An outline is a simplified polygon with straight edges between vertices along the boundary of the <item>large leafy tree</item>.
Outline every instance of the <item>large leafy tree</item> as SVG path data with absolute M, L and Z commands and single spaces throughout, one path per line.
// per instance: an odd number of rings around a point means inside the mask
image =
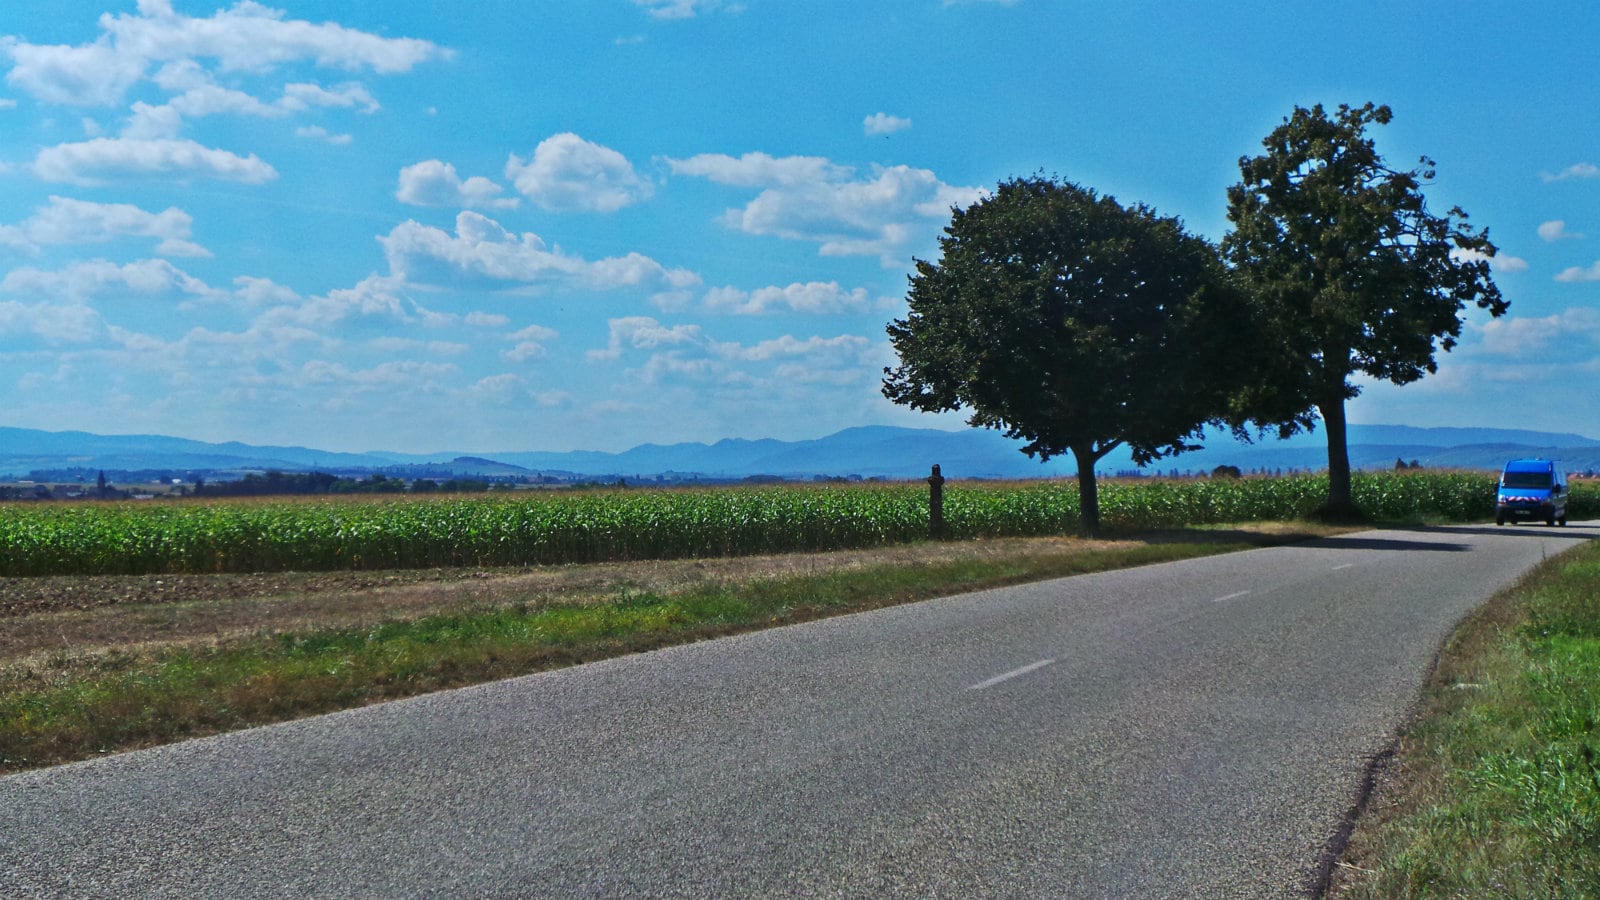
M 1461 312 L 1471 303 L 1499 317 L 1508 307 L 1491 277 L 1488 261 L 1497 252 L 1486 231 L 1473 231 L 1459 206 L 1440 216 L 1429 212 L 1421 189 L 1434 178 L 1434 162 L 1423 156 L 1417 169 L 1394 169 L 1386 165 L 1365 133 L 1369 124 L 1388 124 L 1392 110 L 1370 103 L 1357 109 L 1342 105 L 1331 117 L 1321 106 L 1298 108 L 1263 140 L 1265 154 L 1240 159 L 1242 181 L 1228 190 L 1228 215 L 1234 229 L 1222 242 L 1224 254 L 1250 295 L 1254 319 L 1267 337 L 1254 351 L 1266 372 L 1241 398 L 1240 410 L 1259 424 L 1275 426 L 1282 437 L 1311 427 L 1319 414 L 1326 427 L 1330 481 L 1328 509 L 1333 514 L 1352 514 L 1345 403 L 1360 393 L 1352 378 L 1360 374 L 1404 385 L 1436 371 L 1435 351 L 1452 349 L 1461 331 Z
M 924 411 L 968 410 L 971 425 L 993 428 L 1026 442 L 1021 451 L 1044 459 L 1070 451 L 1077 461 L 1082 525 L 1091 532 L 1100 526 L 1095 462 L 1124 444 L 1140 464 L 1187 448 L 1239 387 L 1241 355 L 1228 352 L 1240 314 L 1215 247 L 1143 205 L 1129 207 L 1077 185 L 1035 177 L 1002 182 L 992 196 L 954 213 L 940 240 L 939 262 L 917 261 L 908 292 L 909 315 L 887 327 L 901 365 L 885 371 L 883 393 L 891 400 Z

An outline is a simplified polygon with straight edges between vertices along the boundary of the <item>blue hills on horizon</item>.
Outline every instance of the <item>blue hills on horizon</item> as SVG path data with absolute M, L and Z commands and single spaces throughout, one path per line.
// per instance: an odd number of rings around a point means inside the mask
M 947 477 L 1005 479 L 1069 476 L 1077 471 L 1070 454 L 1042 462 L 1019 453 L 1018 444 L 996 431 L 977 429 L 954 431 L 893 426 L 859 426 L 814 440 L 726 439 L 712 443 L 644 444 L 616 454 L 598 451 L 410 454 L 390 452 L 332 452 L 307 448 L 206 442 L 158 435 L 105 435 L 0 427 L 0 478 L 18 478 L 35 471 L 73 469 L 128 471 L 167 470 L 222 473 L 257 471 L 408 472 L 416 477 L 516 476 L 520 474 L 557 473 L 568 478 L 666 477 L 733 480 L 761 476 L 808 479 L 813 477 L 924 478 L 936 462 Z M 1570 471 L 1600 471 L 1600 440 L 1578 435 L 1511 429 L 1352 425 L 1349 434 L 1351 462 L 1358 469 L 1392 468 L 1397 459 L 1431 468 L 1497 469 L 1506 458 L 1521 456 L 1559 457 Z M 1246 445 L 1221 430 L 1208 436 L 1204 449 L 1159 460 L 1145 471 L 1154 474 L 1204 472 L 1225 464 L 1247 471 L 1314 470 L 1326 467 L 1325 436 L 1319 431 L 1283 440 L 1260 440 Z M 1104 458 L 1095 468 L 1104 474 L 1134 470 L 1132 460 L 1123 451 Z

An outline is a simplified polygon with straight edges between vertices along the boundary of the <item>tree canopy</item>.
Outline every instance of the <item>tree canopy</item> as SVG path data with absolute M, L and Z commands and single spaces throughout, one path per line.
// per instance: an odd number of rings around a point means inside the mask
M 1357 109 L 1342 105 L 1330 117 L 1320 105 L 1296 110 L 1263 140 L 1265 154 L 1240 159 L 1241 182 L 1228 190 L 1228 217 L 1235 229 L 1222 241 L 1223 252 L 1251 297 L 1251 317 L 1266 334 L 1259 348 L 1266 374 L 1241 395 L 1236 411 L 1285 435 L 1311 427 L 1318 414 L 1325 423 L 1329 446 L 1330 510 L 1351 510 L 1345 403 L 1358 394 L 1357 373 L 1403 385 L 1436 371 L 1435 352 L 1453 348 L 1462 328 L 1461 314 L 1469 302 L 1497 317 L 1508 307 L 1490 276 L 1489 260 L 1497 253 L 1485 230 L 1473 231 L 1459 206 L 1440 216 L 1428 211 L 1421 188 L 1435 177 L 1435 162 L 1423 156 L 1417 169 L 1397 170 L 1387 166 L 1366 134 L 1367 125 L 1389 123 L 1390 107 L 1368 104 Z
M 917 261 L 908 292 L 909 315 L 887 327 L 901 364 L 884 370 L 883 393 L 892 401 L 925 411 L 967 410 L 972 426 L 994 428 L 1025 442 L 1022 451 L 1045 459 L 1070 451 L 1077 461 L 1083 526 L 1091 531 L 1100 525 L 1094 464 L 1112 450 L 1126 445 L 1140 464 L 1186 449 L 1240 388 L 1241 355 L 1228 351 L 1244 323 L 1215 247 L 1143 205 L 1124 207 L 1113 198 L 1070 183 L 1035 176 L 1002 182 L 992 196 L 954 213 L 940 240 L 939 262 Z

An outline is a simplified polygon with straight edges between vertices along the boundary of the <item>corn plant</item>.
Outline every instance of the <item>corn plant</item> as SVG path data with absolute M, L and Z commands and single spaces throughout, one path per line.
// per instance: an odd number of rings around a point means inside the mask
M 505 496 L 352 498 L 310 500 L 47 504 L 0 505 L 0 576 L 234 572 L 524 565 L 740 555 L 877 546 L 926 538 L 928 526 L 927 487 L 919 483 L 840 486 L 789 486 L 687 490 L 519 493 Z M 1100 501 L 1104 527 L 1126 531 L 1305 517 L 1327 496 L 1325 475 L 1278 478 L 1175 480 L 1114 480 L 1102 483 Z M 945 529 L 952 538 L 1047 535 L 1074 532 L 1079 522 L 1076 482 L 1069 480 L 1033 482 L 956 482 L 945 487 Z M 1352 489 L 1359 508 L 1378 520 L 1480 520 L 1493 515 L 1493 477 L 1479 473 L 1358 474 Z M 1580 519 L 1600 515 L 1600 485 L 1574 484 L 1569 516 Z

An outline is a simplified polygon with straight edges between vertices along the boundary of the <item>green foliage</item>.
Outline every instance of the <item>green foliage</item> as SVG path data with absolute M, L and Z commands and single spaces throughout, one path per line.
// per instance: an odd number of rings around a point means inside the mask
M 530 565 L 738 555 L 867 547 L 924 539 L 928 528 L 928 489 L 921 484 L 792 486 L 671 491 L 624 491 L 496 494 L 474 498 L 431 496 L 377 499 L 0 506 L 0 576 L 238 572 Z M 1109 481 L 1099 497 L 1104 525 L 1120 531 L 1301 518 L 1311 515 L 1328 488 L 1326 476 L 1190 481 Z M 1071 482 L 951 483 L 945 487 L 946 534 L 953 538 L 1063 534 L 1077 530 L 1080 497 Z M 1355 501 L 1369 517 L 1393 521 L 1484 519 L 1492 515 L 1493 476 L 1430 472 L 1357 476 Z M 1572 517 L 1600 515 L 1600 488 L 1578 483 L 1573 490 Z
M 908 295 L 909 315 L 887 327 L 901 364 L 885 371 L 883 392 L 890 400 L 924 411 L 968 410 L 970 425 L 995 429 L 1025 441 L 1022 452 L 1046 458 L 1072 451 L 1081 473 L 1085 527 L 1097 527 L 1094 462 L 1124 443 L 1141 463 L 1185 447 L 1206 422 L 1219 416 L 1230 393 L 1243 384 L 1239 371 L 1248 355 L 1230 352 L 1230 341 L 1245 340 L 1236 294 L 1230 290 L 1214 246 L 1142 205 L 1128 207 L 1076 185 L 1032 177 L 1002 182 L 991 197 L 955 212 L 941 239 L 939 262 L 918 261 Z
M 1326 422 L 1330 449 L 1330 507 L 1349 506 L 1344 403 L 1360 390 L 1350 380 L 1356 372 L 1404 385 L 1436 370 L 1435 351 L 1452 349 L 1462 327 L 1461 312 L 1469 302 L 1499 317 L 1508 307 L 1491 277 L 1488 260 L 1497 252 L 1486 231 L 1471 231 L 1465 213 L 1457 206 L 1441 217 L 1428 212 L 1421 187 L 1432 179 L 1434 163 L 1424 156 L 1417 170 L 1390 169 L 1365 133 L 1368 125 L 1389 123 L 1391 110 L 1371 104 L 1355 109 L 1342 105 L 1331 118 L 1320 106 L 1298 108 L 1263 140 L 1264 155 L 1240 159 L 1242 181 L 1228 190 L 1228 216 L 1235 229 L 1222 241 L 1223 252 L 1248 289 L 1255 309 L 1251 317 L 1267 336 L 1253 351 L 1261 354 L 1266 375 L 1241 394 L 1234 418 L 1277 426 L 1284 436 L 1311 424 L 1315 408 Z
M 1568 517 L 1574 520 L 1585 520 L 1600 519 L 1600 480 L 1572 481 L 1569 486 Z
M 911 539 L 926 533 L 926 493 L 903 487 L 879 489 L 774 488 L 691 491 L 498 494 L 478 498 L 446 497 L 184 504 L 11 506 L 0 515 L 0 574 L 13 575 L 320 570 L 560 563 L 709 556 L 867 546 Z

